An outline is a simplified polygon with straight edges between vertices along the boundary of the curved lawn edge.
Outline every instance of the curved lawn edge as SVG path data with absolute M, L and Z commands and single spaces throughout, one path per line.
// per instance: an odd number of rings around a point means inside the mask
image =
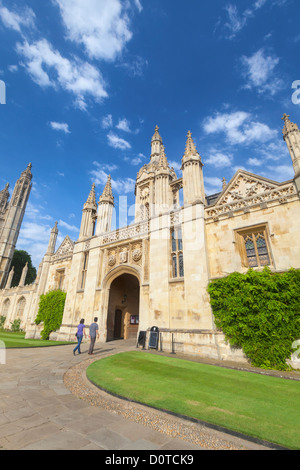
M 164 408 L 156 407 L 145 402 L 136 400 L 127 396 L 121 395 L 109 390 L 93 381 L 88 375 L 87 371 L 90 366 L 94 364 L 102 361 L 108 358 L 103 358 L 95 361 L 86 368 L 86 377 L 89 383 L 94 386 L 98 389 L 107 394 L 113 397 L 123 401 L 147 407 L 147 408 L 162 412 L 180 419 L 197 424 L 204 426 L 213 430 L 239 438 L 274 450 L 291 450 L 290 448 L 286 447 L 280 445 L 257 437 L 242 433 L 226 427 L 196 418 L 191 417 L 186 415 L 175 412 Z M 117 356 L 125 353 L 118 353 L 111 356 Z

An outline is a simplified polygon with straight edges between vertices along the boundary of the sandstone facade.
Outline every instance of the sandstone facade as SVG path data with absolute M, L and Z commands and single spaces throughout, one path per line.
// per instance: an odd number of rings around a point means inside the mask
M 56 250 L 57 226 L 51 231 L 48 249 L 40 266 L 36 282 L 32 285 L 10 289 L 8 284 L 0 292 L 0 314 L 6 315 L 6 325 L 19 315 L 28 337 L 38 337 L 41 329 L 34 324 L 40 295 L 54 289 L 62 288 L 67 294 L 62 327 L 51 336 L 59 340 L 73 340 L 77 325 L 82 317 L 88 325 L 96 315 L 99 319 L 101 341 L 108 341 L 118 338 L 137 338 L 140 331 L 146 332 L 148 345 L 151 326 L 159 327 L 159 349 L 225 359 L 246 360 L 241 351 L 233 350 L 225 342 L 223 333 L 216 330 L 207 290 L 208 281 L 236 271 L 245 273 L 250 267 L 260 270 L 266 265 L 275 271 L 286 271 L 292 267 L 300 269 L 300 131 L 284 114 L 283 136 L 290 152 L 295 173 L 294 179 L 280 183 L 239 169 L 228 184 L 224 180 L 223 191 L 213 196 L 205 196 L 203 177 L 203 164 L 189 131 L 182 161 L 182 178 L 177 178 L 175 171 L 169 165 L 158 127 L 152 137 L 150 162 L 142 167 L 137 175 L 135 193 L 135 223 L 111 232 L 111 225 L 114 203 L 110 176 L 97 205 L 94 184 L 83 208 L 79 239 L 74 243 L 68 236 Z M 183 189 L 183 206 L 178 196 Z

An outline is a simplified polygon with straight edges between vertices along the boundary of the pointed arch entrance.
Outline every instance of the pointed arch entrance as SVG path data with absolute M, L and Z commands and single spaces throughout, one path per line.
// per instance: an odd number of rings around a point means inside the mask
M 107 316 L 107 341 L 118 339 L 125 339 L 136 338 L 138 330 L 139 321 L 140 287 L 138 276 L 127 272 L 125 272 L 114 278 L 110 285 Z

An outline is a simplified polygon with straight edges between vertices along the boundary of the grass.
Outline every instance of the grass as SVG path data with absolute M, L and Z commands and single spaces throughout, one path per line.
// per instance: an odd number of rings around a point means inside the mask
M 139 351 L 132 351 L 111 356 L 92 363 L 87 370 L 87 376 L 95 384 L 108 391 L 151 406 L 201 420 L 237 432 L 295 450 L 300 448 L 300 382 L 248 372 L 234 370 L 168 357 L 155 355 Z
M 30 339 L 25 339 L 25 332 L 11 332 L 3 330 L 0 330 L 0 341 L 4 342 L 6 349 L 13 348 L 27 348 L 53 346 L 61 345 L 66 344 L 71 344 L 68 342 L 62 342 L 46 340 Z

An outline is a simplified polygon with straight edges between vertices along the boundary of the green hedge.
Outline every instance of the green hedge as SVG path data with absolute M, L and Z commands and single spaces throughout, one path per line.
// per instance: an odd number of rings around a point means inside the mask
M 273 273 L 267 267 L 261 272 L 250 270 L 246 274 L 234 273 L 224 278 L 209 282 L 208 290 L 217 328 L 221 329 L 230 345 L 242 349 L 253 365 L 262 368 L 283 370 L 288 368 L 286 361 L 291 355 L 293 342 L 300 337 L 300 270 L 292 269 L 284 273 Z
M 54 290 L 40 296 L 39 308 L 37 318 L 36 316 L 35 322 L 37 325 L 43 322 L 44 328 L 41 333 L 42 340 L 48 340 L 51 332 L 55 331 L 60 328 L 62 321 L 64 309 L 66 294 L 60 290 Z

